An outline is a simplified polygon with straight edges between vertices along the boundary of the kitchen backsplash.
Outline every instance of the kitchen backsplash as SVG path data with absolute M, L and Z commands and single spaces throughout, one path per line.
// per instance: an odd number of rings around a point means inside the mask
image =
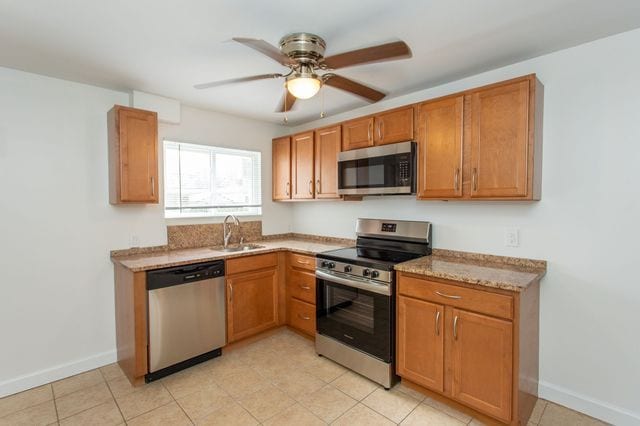
M 170 250 L 211 246 L 219 246 L 223 244 L 223 236 L 224 232 L 222 223 L 214 224 L 177 225 L 167 226 L 168 247 Z M 232 236 L 230 243 L 239 243 L 240 237 L 244 237 L 244 241 L 253 241 L 260 240 L 262 236 L 262 221 L 250 221 L 244 222 L 240 221 L 240 233 L 234 224 L 231 224 Z

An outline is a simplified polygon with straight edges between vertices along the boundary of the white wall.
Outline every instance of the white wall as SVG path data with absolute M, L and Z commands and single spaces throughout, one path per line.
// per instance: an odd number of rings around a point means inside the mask
M 327 124 L 371 112 L 535 72 L 545 86 L 543 180 L 541 202 L 419 202 L 409 197 L 369 198 L 362 202 L 320 202 L 295 204 L 293 231 L 353 238 L 356 217 L 372 217 L 429 220 L 434 222 L 434 247 L 549 260 L 548 273 L 541 286 L 540 392 L 543 396 L 618 424 L 640 424 L 640 277 L 638 268 L 640 204 L 638 186 L 640 177 L 640 29 L 524 62 L 300 127 L 296 131 Z M 517 248 L 503 247 L 504 227 L 520 227 L 521 246 Z
M 110 206 L 108 201 L 106 112 L 115 104 L 129 104 L 128 94 L 40 76 L 0 67 L 0 396 L 115 361 L 115 336 L 112 265 L 109 259 L 109 250 L 128 247 L 131 235 L 137 235 L 142 246 L 165 244 L 167 239 L 162 205 L 134 206 Z M 260 150 L 263 154 L 265 233 L 289 232 L 289 207 L 271 202 L 271 159 L 270 138 L 279 130 L 278 126 L 184 107 L 181 125 L 161 124 L 160 137 Z

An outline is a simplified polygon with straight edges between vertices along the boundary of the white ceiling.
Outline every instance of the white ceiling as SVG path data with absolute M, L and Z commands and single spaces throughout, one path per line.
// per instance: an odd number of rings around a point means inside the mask
M 297 31 L 316 33 L 326 40 L 328 55 L 400 39 L 406 41 L 414 52 L 412 59 L 345 68 L 338 73 L 383 91 L 391 97 L 421 89 L 613 34 L 640 27 L 640 1 L 636 0 L 344 0 L 303 1 L 297 0 L 182 0 L 0 0 L 0 65 L 119 90 L 138 90 L 178 99 L 187 104 L 273 122 L 282 122 L 282 114 L 274 112 L 283 93 L 282 80 L 267 80 L 199 91 L 192 88 L 193 84 L 256 74 L 283 72 L 285 68 L 257 52 L 229 40 L 235 36 L 261 38 L 275 45 L 284 34 Z M 323 89 L 325 109 L 329 115 L 364 105 L 364 100 L 328 87 Z M 317 119 L 321 108 L 321 95 L 306 101 L 299 101 L 288 115 L 290 125 Z

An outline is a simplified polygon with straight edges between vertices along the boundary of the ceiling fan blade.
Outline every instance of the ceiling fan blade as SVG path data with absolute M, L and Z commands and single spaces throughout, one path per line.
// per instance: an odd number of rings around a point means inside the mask
M 196 89 L 205 89 L 219 86 L 224 85 L 259 80 L 266 79 L 283 77 L 283 74 L 262 74 L 264 75 L 259 75 L 237 78 L 224 80 L 213 82 L 198 84 L 193 87 Z
M 263 40 L 250 38 L 234 37 L 233 40 L 253 49 L 258 51 L 263 54 L 271 58 L 277 62 L 285 66 L 291 65 L 295 65 L 297 62 L 290 58 L 286 55 L 281 52 L 278 48 Z
M 287 112 L 291 110 L 297 98 L 294 96 L 287 90 L 285 95 L 284 95 L 276 112 Z M 286 110 L 285 108 L 286 105 Z
M 333 74 L 326 74 L 323 76 L 324 84 L 329 86 L 355 94 L 371 102 L 377 102 L 384 98 L 386 94 L 352 80 Z
M 355 65 L 358 65 L 367 63 L 408 58 L 413 56 L 409 47 L 404 41 L 398 41 L 380 45 L 351 51 L 325 58 L 323 62 L 329 69 L 337 69 Z

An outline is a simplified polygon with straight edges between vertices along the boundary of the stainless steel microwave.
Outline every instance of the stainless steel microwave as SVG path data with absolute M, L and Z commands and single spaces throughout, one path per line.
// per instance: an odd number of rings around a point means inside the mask
M 416 142 L 404 142 L 380 146 L 347 151 L 338 154 L 338 193 L 342 195 L 368 195 L 415 194 L 416 188 Z

